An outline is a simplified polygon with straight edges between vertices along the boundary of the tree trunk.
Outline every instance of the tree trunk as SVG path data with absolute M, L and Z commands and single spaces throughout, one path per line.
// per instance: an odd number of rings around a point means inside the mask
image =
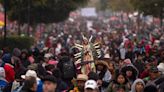
M 141 15 L 140 11 L 137 16 L 137 30 L 140 31 L 140 13 Z
M 164 8 L 162 8 L 160 14 L 160 26 L 162 29 L 163 23 L 164 12 Z
M 4 38 L 3 45 L 5 48 L 6 44 L 7 32 L 7 5 L 6 7 L 7 0 L 4 0 Z
M 22 35 L 21 34 L 21 26 L 19 22 L 18 24 L 18 36 Z

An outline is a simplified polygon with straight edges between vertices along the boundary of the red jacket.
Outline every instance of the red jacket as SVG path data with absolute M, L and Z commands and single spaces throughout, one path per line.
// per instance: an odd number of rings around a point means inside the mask
M 140 75 L 141 80 L 142 79 L 149 76 L 149 71 L 145 71 L 147 70 L 143 71 Z
M 15 73 L 14 68 L 11 64 L 7 63 L 4 65 L 5 75 L 6 73 L 6 79 L 9 83 L 14 81 Z

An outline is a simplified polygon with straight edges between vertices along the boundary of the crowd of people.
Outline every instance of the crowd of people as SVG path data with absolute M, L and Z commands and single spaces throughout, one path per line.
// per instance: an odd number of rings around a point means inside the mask
M 77 18 L 71 21 L 70 20 L 60 23 L 53 25 L 52 30 L 48 35 L 45 41 L 43 46 L 37 45 L 29 49 L 23 49 L 15 48 L 9 51 L 7 47 L 0 50 L 0 92 L 164 92 L 164 44 L 163 46 L 164 35 L 161 28 L 153 23 L 149 24 L 144 23 L 141 27 L 138 27 L 136 22 L 130 20 L 122 20 L 121 17 L 115 16 L 119 19 L 115 20 L 109 20 L 108 22 L 104 22 L 102 18 L 98 19 Z M 74 54 L 80 52 L 74 47 L 75 43 L 81 44 L 83 43 L 82 34 L 88 37 L 93 36 L 93 40 L 101 44 L 101 57 L 94 61 L 96 68 L 96 72 L 92 72 L 92 71 L 88 74 L 82 74 L 77 71 L 77 67 L 74 63 L 75 61 Z M 91 22 L 92 20 L 93 24 L 90 23 L 91 27 L 87 23 Z

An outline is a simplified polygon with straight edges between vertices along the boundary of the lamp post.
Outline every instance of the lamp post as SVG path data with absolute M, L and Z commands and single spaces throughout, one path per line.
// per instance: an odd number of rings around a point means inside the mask
M 162 7 L 161 10 L 161 28 L 163 28 L 163 24 L 164 14 L 164 7 Z M 164 31 L 164 30 L 163 29 L 163 31 Z
M 164 7 L 162 7 L 161 12 L 161 25 L 162 33 L 164 33 L 164 22 L 163 24 L 164 16 Z
M 28 17 L 26 18 L 28 18 L 27 22 L 28 26 L 27 31 L 27 35 L 30 36 L 30 10 L 31 6 L 30 8 L 30 2 L 32 1 L 28 0 L 28 7 L 27 5 L 28 11 Z

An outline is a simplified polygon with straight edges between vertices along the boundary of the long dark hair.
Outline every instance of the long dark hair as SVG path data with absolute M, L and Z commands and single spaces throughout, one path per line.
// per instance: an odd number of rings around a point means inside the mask
M 27 59 L 29 56 L 29 54 L 28 50 L 24 49 L 25 50 L 22 50 L 20 57 L 22 59 Z M 27 55 L 23 58 L 22 57 L 23 54 Z
M 123 70 L 122 68 L 121 72 L 124 73 L 125 76 L 127 71 L 132 71 L 132 75 L 129 77 L 127 78 L 130 80 L 135 81 L 138 76 L 138 73 L 136 69 L 132 66 L 126 66 L 126 69 Z
M 32 91 L 31 88 L 35 85 L 33 84 L 37 83 L 36 78 L 31 76 L 29 78 L 24 81 L 24 86 L 23 84 L 22 91 L 32 92 L 30 91 Z
M 114 83 L 119 84 L 121 83 L 118 83 L 117 78 L 118 80 L 119 75 L 122 75 L 124 77 L 125 81 L 123 84 L 127 84 L 128 83 L 128 79 L 127 79 L 125 74 L 121 72 L 121 73 L 116 74 L 115 76 Z
M 96 69 L 98 65 L 104 66 L 102 67 L 104 68 L 100 71 L 99 75 L 99 79 L 103 79 L 104 76 L 107 70 L 107 67 L 106 66 L 102 64 L 98 64 L 96 67 Z
M 16 79 L 21 79 L 20 75 L 21 77 L 21 75 L 25 74 L 27 69 L 23 66 L 19 58 L 15 57 L 13 57 L 14 64 L 15 76 Z

